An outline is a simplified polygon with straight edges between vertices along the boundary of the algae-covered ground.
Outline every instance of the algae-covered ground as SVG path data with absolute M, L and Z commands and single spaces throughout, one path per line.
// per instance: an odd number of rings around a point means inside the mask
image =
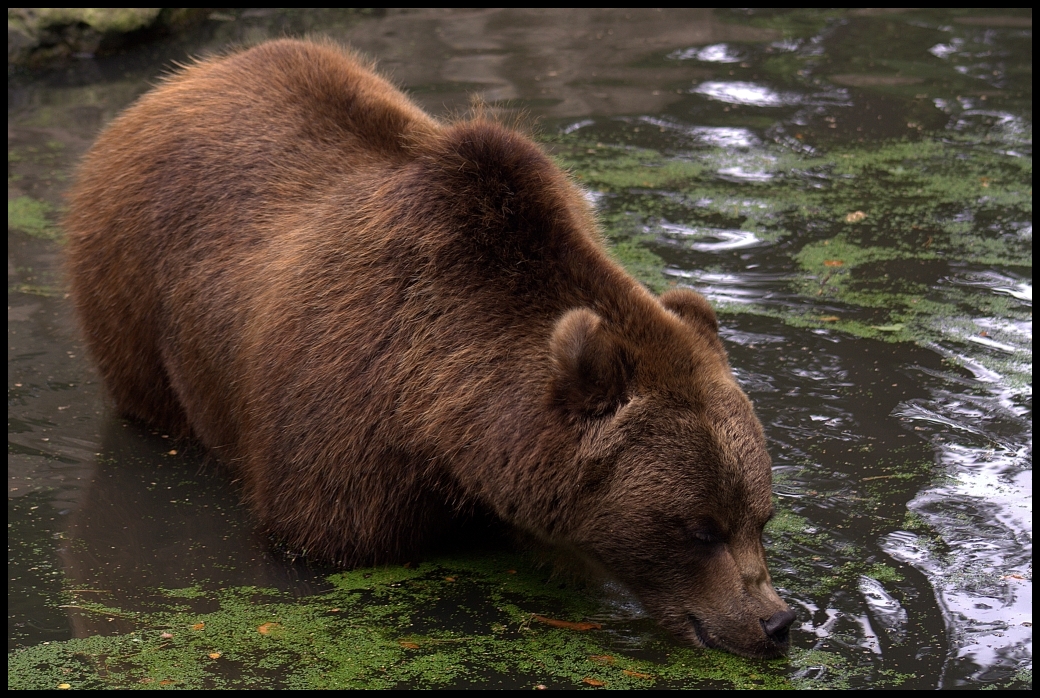
M 1004 153 L 1004 142 L 982 143 L 964 137 L 923 138 L 919 136 L 870 144 L 870 148 L 833 147 L 824 154 L 763 147 L 751 156 L 711 149 L 669 157 L 659 151 L 559 137 L 558 159 L 587 187 L 602 194 L 602 216 L 620 261 L 657 291 L 683 278 L 681 264 L 692 249 L 743 249 L 766 244 L 798 247 L 789 257 L 797 266 L 786 268 L 791 292 L 804 298 L 798 307 L 724 300 L 717 307 L 723 313 L 749 312 L 775 316 L 800 326 L 830 327 L 859 336 L 892 341 L 929 341 L 934 322 L 972 312 L 1027 318 L 1031 311 L 993 297 L 948 288 L 938 295 L 932 290 L 940 274 L 958 265 L 1031 269 L 1032 159 Z M 754 166 L 753 180 L 728 182 L 719 172 Z M 642 128 L 637 124 L 614 135 L 617 141 Z M 673 270 L 664 260 L 677 261 Z
M 282 591 L 252 587 L 156 589 L 156 610 L 130 612 L 94 601 L 100 591 L 53 583 L 42 599 L 57 624 L 64 612 L 98 621 L 117 619 L 139 629 L 121 634 L 91 633 L 88 637 L 43 643 L 9 653 L 10 689 L 67 688 L 364 688 L 417 687 L 585 688 L 712 687 L 752 688 L 847 687 L 851 678 L 871 672 L 831 652 L 795 649 L 787 660 L 750 661 L 715 650 L 699 650 L 675 644 L 636 608 L 623 613 L 603 608 L 604 591 L 566 584 L 533 567 L 530 557 L 494 552 L 477 557 L 440 559 L 417 566 L 365 569 L 328 576 L 332 591 L 299 599 Z M 876 564 L 867 571 L 881 582 L 900 579 L 891 570 Z M 898 686 L 907 676 L 883 670 L 875 684 Z M 827 582 L 856 579 L 857 569 Z
M 164 591 L 169 604 L 161 611 L 133 615 L 140 629 L 126 634 L 75 639 L 15 652 L 9 659 L 9 688 L 69 687 L 82 688 L 177 686 L 183 688 L 350 688 L 433 687 L 572 688 L 602 686 L 614 688 L 695 687 L 707 681 L 738 687 L 782 688 L 798 685 L 776 669 L 788 662 L 753 662 L 725 654 L 677 647 L 655 636 L 647 620 L 596 622 L 600 607 L 589 595 L 546 580 L 525 558 L 493 553 L 477 558 L 447 559 L 415 566 L 362 570 L 330 576 L 332 591 L 300 600 L 274 590 L 243 587 L 209 591 L 193 588 Z M 71 590 L 65 608 L 102 617 L 124 612 L 89 602 L 90 593 Z M 835 662 L 837 658 L 799 653 L 794 661 L 809 664 Z M 202 613 L 193 609 L 200 598 L 217 609 Z M 578 629 L 554 627 L 549 621 L 566 621 Z
M 506 545 L 430 558 L 412 565 L 341 572 L 312 568 L 251 537 L 252 523 L 220 469 L 192 447 L 123 423 L 109 413 L 77 341 L 60 277 L 62 193 L 77 158 L 99 128 L 174 60 L 229 44 L 315 28 L 305 11 L 217 13 L 190 40 L 17 82 L 9 115 L 9 688 L 712 688 L 1031 687 L 1031 292 L 1032 288 L 1031 13 L 987 10 L 719 10 L 662 19 L 652 10 L 556 17 L 518 11 L 344 15 L 335 35 L 371 53 L 432 111 L 458 111 L 467 90 L 482 88 L 489 108 L 527 112 L 548 152 L 586 189 L 614 257 L 654 292 L 680 285 L 698 289 L 715 304 L 734 372 L 755 404 L 773 453 L 776 514 L 765 534 L 774 583 L 797 614 L 790 658 L 760 662 L 684 646 L 663 632 L 623 590 L 610 583 L 573 579 Z

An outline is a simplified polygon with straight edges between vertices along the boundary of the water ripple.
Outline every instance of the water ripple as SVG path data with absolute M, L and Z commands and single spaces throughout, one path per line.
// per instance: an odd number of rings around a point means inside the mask
M 689 247 L 695 250 L 705 252 L 715 252 L 746 248 L 757 246 L 763 243 L 752 231 L 713 228 L 701 226 L 686 226 L 672 223 L 662 222 L 660 226 L 666 237 L 682 241 L 695 240 L 700 241 L 690 243 Z
M 707 81 L 691 89 L 691 93 L 700 94 L 710 99 L 732 104 L 761 107 L 777 107 L 801 104 L 802 100 L 801 96 L 793 93 L 782 93 L 765 86 L 750 82 L 738 81 Z
M 743 55 L 724 43 L 700 47 L 695 47 L 674 51 L 666 57 L 675 60 L 695 60 L 703 62 L 726 63 L 737 63 L 743 60 Z

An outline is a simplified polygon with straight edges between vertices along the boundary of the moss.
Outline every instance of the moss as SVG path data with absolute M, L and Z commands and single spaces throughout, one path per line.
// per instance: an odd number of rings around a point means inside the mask
M 8 603 L 9 633 L 9 646 L 61 640 L 69 637 L 63 606 L 70 599 L 64 587 L 65 581 L 56 547 L 61 543 L 62 522 L 50 502 L 52 492 L 37 491 L 8 500 L 9 525 L 8 582 L 19 590 L 17 594 L 11 594 Z
M 851 665 L 840 655 L 822 650 L 792 651 L 792 660 L 802 668 L 801 677 L 794 681 L 795 687 L 801 689 L 819 689 L 825 685 L 830 688 L 843 689 L 850 687 L 850 679 L 864 676 L 871 670 L 867 667 Z M 887 677 L 873 685 L 897 686 L 907 679 L 906 675 Z
M 205 590 L 204 585 L 163 591 L 171 605 L 149 613 L 128 613 L 97 603 L 72 603 L 75 613 L 133 619 L 138 629 L 123 635 L 77 639 L 18 650 L 9 655 L 9 689 L 52 688 L 63 682 L 75 688 L 250 688 L 532 687 L 538 684 L 560 688 L 588 688 L 587 678 L 611 688 L 685 687 L 792 688 L 791 674 L 817 655 L 795 652 L 791 660 L 754 661 L 712 650 L 698 650 L 676 644 L 648 620 L 602 619 L 602 628 L 583 632 L 552 627 L 536 621 L 535 614 L 568 620 L 601 619 L 602 608 L 584 590 L 564 585 L 531 568 L 527 559 L 502 553 L 484 557 L 443 559 L 414 568 L 392 567 L 365 569 L 330 576 L 331 591 L 299 600 L 270 589 L 247 587 Z M 220 610 L 200 614 L 178 603 L 203 597 L 216 601 Z
M 37 200 L 27 196 L 21 196 L 8 201 L 8 220 L 9 228 L 20 230 L 33 237 L 49 240 L 62 240 L 62 232 L 48 219 L 53 213 L 53 207 L 46 202 Z
M 600 217 L 616 255 L 629 270 L 656 292 L 666 287 L 665 258 L 677 255 L 688 268 L 687 252 L 664 234 L 664 224 L 749 231 L 762 243 L 796 240 L 788 253 L 796 271 L 791 287 L 808 302 L 798 308 L 752 303 L 718 303 L 719 312 L 772 316 L 796 327 L 828 327 L 857 337 L 892 342 L 927 343 L 941 338 L 948 323 L 983 314 L 1029 313 L 995 294 L 959 293 L 955 287 L 927 283 L 930 274 L 938 281 L 950 264 L 1031 268 L 1031 237 L 1018 232 L 1031 221 L 1031 161 L 947 132 L 942 139 L 896 140 L 872 144 L 872 148 L 836 148 L 829 152 L 803 153 L 771 148 L 752 153 L 707 149 L 674 156 L 643 148 L 587 141 L 577 135 L 549 137 L 557 160 L 585 186 L 606 194 L 599 202 Z M 757 181 L 733 181 L 724 173 L 735 168 L 756 172 Z M 830 306 L 821 312 L 812 309 L 823 301 Z
M 48 28 L 83 23 L 102 33 L 126 33 L 148 26 L 159 16 L 161 8 L 35 8 L 14 13 L 8 12 L 8 19 L 33 32 L 38 32 Z
M 60 290 L 51 286 L 40 285 L 24 283 L 9 286 L 9 293 L 19 293 L 44 297 L 57 297 L 63 295 Z
M 622 239 L 611 245 L 610 252 L 619 263 L 632 275 L 643 282 L 652 290 L 658 294 L 667 289 L 667 280 L 662 272 L 663 260 L 646 247 L 644 241 L 636 239 Z
M 842 18 L 847 14 L 847 10 L 833 9 L 814 9 L 799 9 L 791 11 L 755 10 L 756 11 L 735 10 L 733 20 L 742 24 L 746 23 L 751 26 L 774 30 L 780 33 L 785 37 L 802 37 L 807 38 L 817 34 L 826 27 L 829 22 Z M 726 14 L 721 14 L 720 18 L 725 18 Z
M 868 568 L 866 572 L 866 576 L 870 577 L 880 582 L 900 582 L 904 580 L 903 576 L 896 570 L 890 566 L 882 563 L 875 563 Z

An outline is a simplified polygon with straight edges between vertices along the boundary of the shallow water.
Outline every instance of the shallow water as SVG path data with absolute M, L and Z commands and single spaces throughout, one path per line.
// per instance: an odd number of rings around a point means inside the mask
M 1018 12 L 913 12 L 640 10 L 319 12 L 250 11 L 215 15 L 189 35 L 9 81 L 9 685 L 17 687 L 451 685 L 810 687 L 1031 687 L 1031 234 L 1031 15 Z M 765 425 L 774 462 L 778 515 L 767 531 L 774 582 L 798 614 L 790 659 L 756 663 L 679 646 L 662 634 L 625 593 L 611 585 L 581 587 L 508 550 L 472 551 L 411 566 L 336 575 L 289 559 L 255 534 L 226 477 L 196 448 L 124 423 L 113 414 L 77 340 L 61 278 L 60 210 L 71 169 L 99 129 L 174 63 L 239 42 L 306 33 L 325 33 L 367 52 L 426 108 L 439 115 L 463 113 L 474 91 L 507 118 L 522 113 L 551 151 L 588 188 L 616 256 L 652 289 L 691 285 L 715 301 L 732 364 Z M 586 632 L 547 626 L 533 615 L 599 623 Z

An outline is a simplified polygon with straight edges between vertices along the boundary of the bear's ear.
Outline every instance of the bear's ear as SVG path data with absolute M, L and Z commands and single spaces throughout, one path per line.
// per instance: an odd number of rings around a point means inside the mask
M 570 410 L 589 417 L 604 416 L 616 410 L 624 399 L 633 370 L 623 350 L 604 328 L 602 319 L 594 312 L 584 307 L 568 311 L 557 323 L 550 341 L 550 354 L 553 365 L 553 372 L 551 389 L 553 402 Z
M 693 327 L 708 332 L 713 336 L 717 336 L 719 326 L 716 314 L 704 296 L 692 290 L 683 288 L 670 290 L 660 296 L 660 301 L 665 308 L 671 311 Z

